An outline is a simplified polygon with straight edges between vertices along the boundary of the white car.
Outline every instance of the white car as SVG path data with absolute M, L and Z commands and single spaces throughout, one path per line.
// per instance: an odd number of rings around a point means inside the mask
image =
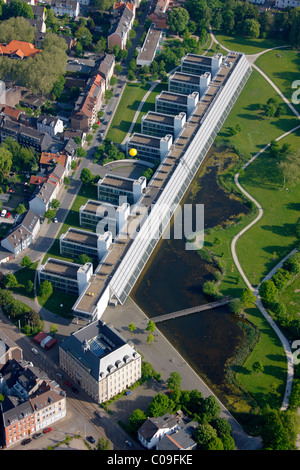
M 60 378 L 62 378 L 62 374 L 60 373 L 55 374 Z
M 33 348 L 30 350 L 35 354 L 37 355 L 38 353 L 37 349 Z
M 4 208 L 1 212 L 1 217 L 5 217 L 7 213 L 7 210 L 5 209 Z

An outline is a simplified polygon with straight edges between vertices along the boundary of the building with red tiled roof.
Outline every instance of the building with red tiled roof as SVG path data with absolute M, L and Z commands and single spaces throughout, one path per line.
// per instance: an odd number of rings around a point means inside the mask
M 9 44 L 1 43 L 0 46 L 0 55 L 5 56 L 7 56 L 13 58 L 18 58 L 22 59 L 30 57 L 32 57 L 36 54 L 40 52 L 40 49 L 36 49 L 32 43 L 22 41 L 12 40 Z
M 11 107 L 6 105 L 3 109 L 2 112 L 3 114 L 7 116 L 11 119 L 15 121 L 18 121 L 20 116 L 22 113 L 23 112 L 19 109 Z
M 59 163 L 64 167 L 66 166 L 67 160 L 67 156 L 66 154 L 62 154 L 47 152 L 43 152 L 41 153 L 40 162 L 40 168 L 41 170 L 46 169 L 50 166 L 53 166 Z
M 71 128 L 77 130 L 88 131 L 97 118 L 97 114 L 101 107 L 102 102 L 102 98 L 105 91 L 105 79 L 98 74 L 94 77 L 91 77 L 87 84 L 87 90 L 80 95 L 76 102 L 74 107 L 74 111 L 71 117 Z

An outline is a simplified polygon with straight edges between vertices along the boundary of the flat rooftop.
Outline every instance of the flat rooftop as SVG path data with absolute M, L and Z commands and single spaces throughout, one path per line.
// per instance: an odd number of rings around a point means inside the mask
M 141 213 L 146 209 L 150 210 L 152 204 L 159 203 L 159 197 L 170 177 L 188 148 L 205 117 L 210 106 L 224 85 L 242 54 L 230 53 L 226 56 L 226 63 L 232 66 L 221 66 L 216 76 L 198 103 L 195 111 L 178 137 L 165 158 L 161 163 L 145 190 L 136 206 L 136 214 L 132 213 L 128 219 L 127 225 L 124 226 L 123 230 L 111 245 L 107 253 L 98 266 L 93 276 L 91 277 L 89 286 L 78 299 L 73 308 L 77 311 L 81 311 L 92 314 L 95 312 L 98 302 L 116 270 L 121 262 L 134 239 L 127 232 L 128 225 L 133 233 L 136 226 L 138 226 L 141 220 L 141 216 L 138 216 L 139 208 Z M 92 292 L 93 296 L 88 294 Z
M 96 215 L 100 218 L 102 218 L 113 213 L 113 212 L 117 210 L 118 206 L 111 204 L 105 202 L 92 200 L 88 200 L 85 205 L 80 208 L 80 211 L 83 212 L 91 214 Z
M 97 243 L 99 236 L 98 234 L 77 229 L 71 228 L 61 237 L 63 241 L 72 243 L 80 245 L 87 246 L 94 248 L 97 248 Z
M 135 180 L 119 176 L 107 174 L 101 181 L 100 179 L 98 185 L 103 186 L 119 189 L 119 190 L 132 191 L 133 189 L 133 184 Z
M 182 60 L 182 62 L 191 62 L 199 64 L 207 65 L 211 65 L 213 57 L 197 55 L 195 54 L 187 54 Z
M 189 74 L 180 72 L 175 72 L 170 78 L 170 80 L 175 81 L 187 83 L 191 84 L 195 84 L 199 86 L 200 80 L 200 76 L 198 75 Z
M 138 55 L 137 60 L 148 61 L 152 59 L 154 55 L 161 36 L 163 30 L 150 28 L 146 37 L 144 43 L 140 52 Z
M 160 100 L 175 103 L 187 105 L 187 101 L 188 95 L 178 94 L 166 91 L 163 91 L 158 97 L 157 99 Z
M 139 145 L 148 146 L 154 148 L 160 148 L 160 144 L 161 138 L 159 137 L 154 137 L 146 135 L 147 134 L 134 133 L 129 140 L 128 144 L 133 145 Z
M 158 123 L 164 125 L 173 126 L 174 124 L 174 116 L 162 113 L 148 112 L 146 116 L 145 115 L 143 121 L 146 122 L 148 121 Z
M 77 273 L 78 269 L 82 266 L 72 263 L 69 263 L 58 259 L 50 258 L 46 261 L 46 262 L 41 268 L 41 273 L 46 272 L 44 273 L 51 274 L 64 278 L 73 279 L 77 280 Z

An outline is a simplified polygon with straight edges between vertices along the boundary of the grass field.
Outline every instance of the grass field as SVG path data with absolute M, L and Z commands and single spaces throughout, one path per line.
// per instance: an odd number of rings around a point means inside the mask
M 26 283 L 29 279 L 33 284 L 34 282 L 36 269 L 38 263 L 33 263 L 28 267 L 22 268 L 15 272 L 14 274 L 18 282 L 18 286 L 14 287 L 13 290 L 14 292 L 28 297 L 32 299 L 34 298 L 34 292 L 28 293 L 25 288 Z
M 106 136 L 107 139 L 120 144 L 126 136 L 126 135 L 129 130 L 135 114 L 142 99 L 151 86 L 147 83 L 144 87 L 141 83 L 127 83 L 118 107 Z
M 286 287 L 280 295 L 280 301 L 284 303 L 289 313 L 293 318 L 300 314 L 300 276 L 297 276 L 294 281 Z
M 278 87 L 290 102 L 293 102 L 292 96 L 296 89 L 292 87 L 293 82 L 300 79 L 299 71 L 300 69 L 300 52 L 289 49 L 282 49 L 280 50 L 275 50 L 267 52 L 258 58 L 255 63 L 259 68 L 265 72 Z M 294 107 L 300 112 L 300 103 L 293 103 Z
M 269 118 L 264 116 L 262 111 L 258 110 L 258 105 L 266 103 L 269 98 L 278 96 L 274 89 L 268 83 L 255 69 L 251 75 L 219 134 L 219 138 L 229 139 L 236 147 L 240 152 L 249 158 L 254 155 L 272 140 L 278 137 L 282 134 L 298 125 L 299 121 L 285 103 L 279 99 L 279 102 L 284 103 L 285 115 L 279 118 Z M 231 137 L 228 129 L 237 125 L 240 124 L 242 131 Z
M 147 99 L 143 105 L 133 129 L 132 133 L 137 132 L 141 132 L 141 124 L 142 116 L 146 114 L 150 111 L 155 111 L 155 97 L 164 90 L 167 90 L 167 85 L 165 84 L 159 83 L 149 95 Z
M 242 52 L 247 55 L 256 54 L 270 48 L 288 45 L 288 44 L 281 40 L 271 39 L 253 38 L 241 36 L 233 36 L 222 34 L 215 32 L 214 34 L 216 39 L 218 40 L 220 44 L 230 50 L 237 52 Z
M 244 189 L 250 193 L 263 207 L 264 213 L 262 218 L 238 240 L 236 247 L 238 258 L 245 273 L 253 285 L 257 285 L 270 270 L 287 254 L 294 248 L 296 240 L 294 232 L 294 225 L 299 217 L 300 203 L 300 183 L 288 190 L 283 190 L 283 179 L 273 158 L 265 152 L 246 168 L 243 176 L 239 180 Z M 297 149 L 300 135 L 299 130 L 296 135 L 292 135 L 282 139 L 281 143 L 289 143 L 293 149 Z

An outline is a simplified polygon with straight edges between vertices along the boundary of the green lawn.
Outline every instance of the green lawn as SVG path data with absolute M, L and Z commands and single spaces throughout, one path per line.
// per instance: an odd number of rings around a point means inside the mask
M 242 52 L 248 55 L 258 53 L 270 48 L 287 45 L 288 44 L 281 40 L 271 39 L 253 38 L 241 36 L 232 36 L 215 32 L 214 35 L 221 45 L 227 48 L 232 51 L 238 52 Z
M 280 408 L 284 393 L 287 374 L 287 365 L 285 352 L 279 339 L 269 324 L 261 314 L 259 310 L 255 308 L 251 308 L 246 310 L 248 319 L 257 327 L 261 333 L 260 339 L 253 351 L 241 367 L 237 367 L 236 374 L 236 379 L 243 387 L 256 401 L 262 410 L 267 404 L 272 408 Z M 263 365 L 264 369 L 263 373 L 258 374 L 253 372 L 253 365 L 256 361 L 260 361 Z
M 126 135 L 129 130 L 135 114 L 142 99 L 151 86 L 147 83 L 144 87 L 141 83 L 127 83 L 118 107 L 106 136 L 107 139 L 120 144 L 126 136 Z
M 279 50 L 275 50 L 267 52 L 258 58 L 255 63 L 259 68 L 265 72 L 283 93 L 290 102 L 292 102 L 292 96 L 295 91 L 292 87 L 293 81 L 299 80 L 300 60 L 300 52 L 289 49 L 283 49 Z M 294 107 L 300 112 L 300 105 L 293 103 Z
M 299 217 L 300 183 L 289 190 L 283 190 L 283 179 L 276 165 L 276 161 L 265 152 L 247 167 L 243 176 L 239 180 L 244 189 L 250 193 L 263 207 L 264 213 L 262 218 L 238 240 L 236 247 L 238 258 L 245 273 L 253 285 L 257 285 L 270 270 L 286 255 L 295 247 L 296 238 L 294 232 L 294 225 Z M 282 139 L 281 143 L 290 143 L 294 150 L 298 147 L 300 134 L 298 130 L 297 135 L 292 135 Z
M 13 290 L 14 292 L 24 296 L 26 296 L 33 299 L 34 297 L 34 292 L 28 293 L 25 288 L 25 285 L 28 280 L 32 281 L 34 283 L 36 269 L 38 263 L 33 263 L 28 267 L 22 268 L 15 272 L 14 274 L 18 282 L 18 286 L 14 287 Z
M 300 275 L 293 280 L 293 282 L 286 287 L 280 295 L 280 301 L 284 303 L 290 316 L 294 318 L 299 315 L 300 315 Z
M 50 296 L 44 297 L 37 296 L 39 304 L 48 310 L 62 317 L 68 318 L 73 317 L 72 308 L 76 301 L 78 297 L 71 295 L 65 294 L 58 292 L 53 292 Z
M 166 90 L 167 90 L 167 85 L 165 84 L 159 83 L 149 95 L 142 108 L 139 114 L 133 129 L 132 133 L 137 132 L 141 132 L 141 124 L 142 116 L 146 114 L 150 111 L 155 111 L 155 99 L 157 95 L 161 93 L 161 91 Z
M 284 103 L 285 109 L 285 115 L 279 118 L 269 118 L 264 116 L 262 112 L 258 110 L 258 105 L 266 103 L 269 98 L 278 96 L 274 89 L 268 83 L 255 69 L 252 73 L 219 134 L 219 138 L 230 140 L 240 152 L 249 158 L 254 155 L 272 140 L 278 137 L 285 132 L 297 126 L 299 122 L 287 105 L 279 99 L 280 103 Z M 229 128 L 237 125 L 238 123 L 241 127 L 241 132 L 231 137 L 229 133 Z

